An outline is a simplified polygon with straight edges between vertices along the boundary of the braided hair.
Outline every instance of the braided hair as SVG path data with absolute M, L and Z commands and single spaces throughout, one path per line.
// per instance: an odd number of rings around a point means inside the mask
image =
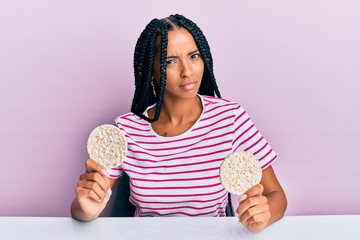
M 166 67 L 168 36 L 168 32 L 175 27 L 179 28 L 183 27 L 192 35 L 203 59 L 204 63 L 204 72 L 198 94 L 204 95 L 221 97 L 220 93 L 218 89 L 213 71 L 213 62 L 212 57 L 208 43 L 204 35 L 199 27 L 195 23 L 181 15 L 175 14 L 163 19 L 153 19 L 145 28 L 141 34 L 135 46 L 134 60 L 135 91 L 130 111 L 149 122 L 153 122 L 158 120 L 165 90 L 166 82 Z M 157 49 L 160 49 L 160 78 L 159 84 L 152 80 L 154 66 L 155 56 Z M 143 114 L 147 107 L 156 103 L 154 119 L 149 118 Z M 160 44 L 156 44 L 157 37 L 160 37 Z

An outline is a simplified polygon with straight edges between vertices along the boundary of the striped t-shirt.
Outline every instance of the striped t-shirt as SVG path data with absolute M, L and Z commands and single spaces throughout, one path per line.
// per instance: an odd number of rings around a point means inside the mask
M 151 124 L 132 113 L 124 114 L 116 119 L 116 124 L 125 134 L 128 144 L 128 153 L 121 166 L 110 169 L 111 177 L 118 178 L 124 170 L 130 176 L 130 194 L 129 201 L 136 207 L 135 216 L 225 216 L 225 209 L 228 201 L 227 194 L 219 179 L 219 168 L 225 157 L 233 152 L 243 150 L 248 151 L 257 156 L 263 169 L 277 159 L 277 155 L 254 125 L 245 110 L 237 103 L 213 97 L 199 95 L 202 101 L 203 111 L 196 123 L 187 131 L 181 135 L 170 137 L 159 136 L 152 128 Z

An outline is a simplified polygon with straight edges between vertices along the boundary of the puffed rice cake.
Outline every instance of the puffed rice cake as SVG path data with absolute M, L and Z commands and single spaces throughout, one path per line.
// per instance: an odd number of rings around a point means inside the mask
M 90 158 L 94 160 L 107 169 L 113 167 L 117 167 L 122 164 L 123 160 L 127 153 L 127 143 L 126 139 L 124 135 L 119 128 L 113 125 L 108 124 L 104 124 L 97 127 L 91 132 L 88 138 L 87 145 L 87 150 Z
M 252 154 L 248 152 L 244 151 L 241 151 L 230 154 L 228 157 L 227 156 L 221 165 L 219 177 L 222 184 L 227 191 L 233 194 L 237 195 L 241 195 L 254 186 L 260 182 L 262 177 L 262 170 L 258 159 Z

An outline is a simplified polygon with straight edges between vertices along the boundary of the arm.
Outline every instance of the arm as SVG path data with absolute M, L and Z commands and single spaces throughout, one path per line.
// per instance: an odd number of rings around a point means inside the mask
M 287 200 L 284 192 L 280 184 L 277 179 L 274 171 L 270 165 L 269 167 L 263 170 L 263 174 L 262 179 L 260 183 L 249 190 L 243 195 L 241 197 L 241 201 L 237 210 L 240 222 L 250 231 L 254 233 L 259 232 L 272 223 L 282 218 L 286 209 L 287 205 Z
M 92 220 L 98 217 L 103 210 L 106 206 L 110 198 L 111 194 L 111 189 L 114 184 L 117 180 L 109 178 L 108 174 L 103 167 L 94 161 L 90 159 L 86 161 L 86 172 L 81 175 L 79 180 L 75 191 L 76 195 L 72 203 L 71 208 L 71 216 L 77 220 L 88 221 Z

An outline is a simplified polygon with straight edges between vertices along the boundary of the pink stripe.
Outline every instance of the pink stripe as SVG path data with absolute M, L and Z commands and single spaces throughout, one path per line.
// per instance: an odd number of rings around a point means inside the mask
M 215 103 L 213 102 L 206 98 L 208 97 L 204 96 L 203 98 L 204 102 L 211 103 Z
M 209 127 L 210 127 L 218 123 L 228 119 L 231 118 L 232 118 L 236 115 L 230 115 L 217 121 L 213 123 L 200 127 L 193 129 L 193 131 L 195 131 Z
M 246 115 L 246 111 L 244 111 L 235 119 L 234 123 L 236 123 L 245 113 Z
M 255 155 L 256 155 L 264 149 L 268 144 L 267 141 L 260 149 L 253 153 Z
M 225 149 L 216 151 L 209 153 L 200 154 L 187 156 L 183 156 L 179 157 L 171 158 L 163 160 L 153 160 L 138 158 L 128 155 L 127 158 L 134 159 L 138 161 L 149 162 L 156 163 L 161 162 L 165 162 L 182 159 L 186 159 L 199 157 L 203 157 L 212 155 L 229 151 L 231 150 L 231 148 L 227 148 Z
M 248 118 L 240 124 L 234 131 L 235 134 L 238 130 L 240 128 L 249 121 L 250 121 L 250 118 Z
M 156 136 L 154 135 L 145 135 L 130 133 L 128 133 L 128 136 L 134 137 L 138 137 L 151 138 L 156 138 Z M 122 129 L 122 130 L 126 131 L 123 129 Z
M 214 104 L 219 103 L 217 101 L 213 101 L 209 99 L 205 98 L 203 98 L 204 102 L 206 102 L 206 105 Z M 216 100 L 218 100 L 217 98 Z
M 213 108 L 208 110 L 203 113 L 206 114 L 219 108 L 230 106 L 234 105 L 238 105 L 239 106 L 235 109 L 237 109 L 241 107 L 236 103 L 229 103 L 231 104 L 227 104 L 214 107 Z
M 224 203 L 226 206 L 227 200 L 227 198 L 225 198 L 222 202 L 218 202 L 214 204 L 205 206 L 203 207 L 196 207 L 188 205 L 183 206 L 171 207 L 156 208 L 146 207 L 141 207 L 141 209 L 154 210 L 158 210 L 163 211 L 177 209 L 185 208 L 197 210 L 201 210 L 211 208 L 213 208 L 220 205 L 222 207 L 224 207 Z
M 186 178 L 168 179 L 159 179 L 161 180 L 147 179 L 137 178 L 131 177 L 131 180 L 136 181 L 154 182 L 163 182 L 180 181 L 192 181 L 205 180 L 209 179 L 218 178 L 219 176 L 220 175 L 215 175 L 213 176 L 197 178 Z
M 197 216 L 201 216 L 208 215 L 212 214 L 218 211 L 220 209 L 218 208 L 217 210 L 204 213 L 195 214 L 191 214 L 184 212 L 174 212 L 165 214 L 161 214 L 156 212 L 145 212 L 145 213 L 140 211 L 141 215 L 144 215 L 141 217 L 152 216 L 156 215 L 159 216 L 168 216 L 172 215 L 179 214 L 191 217 Z
M 251 139 L 260 132 L 257 130 L 256 132 L 249 137 L 239 144 L 239 145 L 243 145 L 244 144 Z
M 168 173 L 160 172 L 155 172 L 143 173 L 124 168 L 124 171 L 129 172 L 135 173 L 141 175 L 152 175 L 150 174 L 157 175 L 163 175 L 180 174 L 193 173 L 200 172 L 204 172 L 208 171 L 219 170 L 219 167 L 214 167 L 216 168 L 211 168 L 196 170 L 188 171 L 172 172 L 166 172 Z
M 149 124 L 147 123 L 141 123 L 128 118 L 125 118 L 125 117 L 121 119 L 132 122 L 136 124 L 137 125 L 145 126 L 149 126 Z M 121 122 L 117 122 L 117 124 L 122 125 L 122 123 Z
M 156 138 L 156 136 L 154 135 L 144 135 L 131 133 L 127 133 L 125 129 L 121 127 L 119 129 L 125 132 L 125 136 L 126 138 L 135 137 L 141 137 L 150 138 L 148 137 L 152 138 Z
M 201 149 L 214 147 L 228 143 L 232 142 L 231 138 L 230 140 L 228 140 L 218 143 L 210 145 L 203 146 L 190 149 L 189 150 L 189 151 Z
M 137 141 L 137 143 L 146 144 L 167 144 L 177 142 L 186 141 L 192 139 L 198 138 L 209 134 L 212 133 L 217 130 L 220 130 L 227 127 L 231 126 L 233 124 L 228 124 L 223 126 L 215 128 L 208 132 L 194 136 L 186 138 L 173 140 L 160 142 L 153 142 Z M 153 135 L 153 136 L 157 137 L 154 135 Z
M 243 136 L 245 134 L 252 128 L 254 127 L 254 124 L 253 124 L 244 131 L 233 141 L 233 146 L 236 141 L 237 143 L 237 140 Z
M 110 177 L 113 178 L 118 178 L 122 175 L 120 174 L 118 175 L 110 174 Z
M 172 168 L 188 166 L 192 166 L 199 165 L 216 162 L 223 161 L 224 161 L 224 158 L 219 158 L 215 159 L 206 161 L 190 163 L 182 164 L 173 165 L 169 165 L 151 166 L 145 166 L 133 164 L 129 162 L 126 162 L 126 164 L 137 168 L 146 169 L 164 168 Z M 121 169 L 117 169 L 115 170 L 119 170 Z
M 221 183 L 220 182 L 215 184 L 208 185 L 192 186 L 173 187 L 144 187 L 136 185 L 135 185 L 130 182 L 130 184 L 134 187 L 138 189 L 143 189 L 158 190 L 162 190 L 179 189 L 193 189 L 204 188 L 208 188 L 215 187 L 221 185 Z
M 216 103 L 217 102 L 206 101 L 208 102 L 204 105 L 207 106 L 208 106 Z
M 171 202 L 165 201 L 167 202 L 155 201 L 157 202 L 151 201 L 144 201 L 136 198 L 132 195 L 130 195 L 130 198 L 129 198 L 131 202 L 139 202 L 147 204 L 171 204 L 188 203 L 206 203 L 216 201 L 222 198 L 226 197 L 227 200 L 227 192 L 225 192 L 222 196 L 211 199 L 203 200 L 191 200 L 181 201 Z
M 231 102 L 229 100 L 225 99 L 212 96 L 210 96 L 206 95 L 204 98 L 205 100 L 205 98 L 217 100 L 217 102 L 221 101 L 226 102 Z
M 129 146 L 135 146 L 145 150 L 152 151 L 161 151 L 172 150 L 184 148 L 190 147 L 199 144 L 201 142 L 213 139 L 222 137 L 227 135 L 232 134 L 232 132 L 228 132 L 220 135 L 216 135 L 211 137 L 206 137 L 208 138 L 201 139 L 197 142 L 188 145 L 184 145 L 175 147 L 162 148 L 158 148 L 154 149 L 141 147 L 141 146 L 135 143 L 128 143 Z
M 203 118 L 199 121 L 203 121 L 208 120 L 212 118 L 216 117 L 227 112 L 238 109 L 236 108 L 229 108 L 231 109 L 227 109 L 214 115 L 210 116 L 206 118 Z
M 133 117 L 134 115 L 135 117 L 135 114 L 131 112 L 130 112 L 128 113 L 127 113 L 121 116 L 120 118 L 125 118 L 129 116 Z
M 277 155 L 275 155 L 271 160 L 261 167 L 263 170 L 265 168 L 273 162 L 277 157 Z
M 114 167 L 116 168 L 110 168 L 113 170 L 119 171 L 123 169 L 119 167 Z
M 122 126 L 135 130 L 139 131 L 148 132 L 151 130 L 149 129 L 142 129 L 136 128 L 132 126 L 124 124 L 122 124 Z
M 269 155 L 272 151 L 271 147 L 270 149 L 263 157 L 259 158 L 259 161 L 261 161 Z
M 130 148 L 129 147 L 128 151 L 137 154 L 142 154 L 154 157 L 167 157 L 177 155 L 184 153 L 189 152 L 196 150 L 207 148 L 209 148 L 217 146 L 231 142 L 232 141 L 231 139 L 220 143 L 216 143 L 216 144 L 199 147 L 192 148 L 181 152 L 177 152 L 170 154 L 157 155 L 148 153 L 149 152 L 140 151 L 136 151 Z M 212 154 L 207 154 L 210 155 Z
M 260 140 L 258 140 L 253 144 L 248 147 L 249 148 L 244 149 L 244 151 L 248 151 L 249 150 L 260 142 L 263 138 L 263 136 L 262 136 L 258 139 Z
M 219 193 L 223 191 L 225 190 L 223 189 L 221 189 L 217 191 L 213 192 L 197 194 L 158 194 L 149 194 L 151 195 L 145 194 L 141 194 L 134 192 L 131 188 L 130 191 L 134 194 L 138 196 L 145 197 L 179 197 L 190 197 L 205 196 L 214 195 Z

